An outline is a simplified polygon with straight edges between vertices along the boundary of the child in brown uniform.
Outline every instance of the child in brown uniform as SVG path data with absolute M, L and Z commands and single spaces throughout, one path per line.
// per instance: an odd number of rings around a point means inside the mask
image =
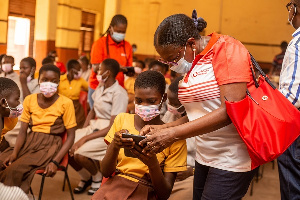
M 75 113 L 72 101 L 66 97 L 62 96 L 57 93 L 57 88 L 60 77 L 60 71 L 55 65 L 44 65 L 39 72 L 39 81 L 41 94 L 32 94 L 26 97 L 23 104 L 24 109 L 21 118 L 21 128 L 14 148 L 10 147 L 0 154 L 0 181 L 6 185 L 11 186 L 16 186 L 20 187 L 27 193 L 28 193 L 32 179 L 37 169 L 45 168 L 45 172 L 46 176 L 54 176 L 56 172 L 58 164 L 73 144 L 76 124 Z M 64 133 L 67 130 L 67 139 L 63 145 L 60 134 Z M 27 130 L 30 124 L 31 131 L 27 135 Z

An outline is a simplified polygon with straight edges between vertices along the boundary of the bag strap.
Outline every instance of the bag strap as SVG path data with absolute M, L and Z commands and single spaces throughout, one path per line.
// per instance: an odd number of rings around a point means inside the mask
M 249 52 L 251 59 L 251 61 L 253 65 L 263 77 L 268 84 L 275 90 L 276 88 L 271 82 L 267 75 L 265 74 L 259 65 L 250 52 Z M 252 67 L 251 66 L 251 70 L 253 78 L 253 79 L 255 83 L 256 89 L 257 87 L 258 89 L 259 85 L 255 77 L 255 74 Z

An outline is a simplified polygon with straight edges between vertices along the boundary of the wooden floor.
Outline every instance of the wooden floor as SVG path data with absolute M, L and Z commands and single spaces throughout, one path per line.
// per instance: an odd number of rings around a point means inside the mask
M 251 186 L 249 188 L 248 192 L 245 196 L 243 200 L 280 200 L 280 196 L 279 183 L 278 175 L 277 164 L 275 164 L 275 169 L 272 169 L 272 163 L 267 163 L 269 164 L 264 165 L 263 176 L 258 182 L 254 181 L 253 188 L 253 194 L 254 195 L 250 196 L 250 192 Z M 71 199 L 69 191 L 67 186 L 64 192 L 62 191 L 63 173 L 59 171 L 54 178 L 46 178 L 45 183 L 42 199 L 45 200 L 66 200 Z M 69 174 L 72 188 L 76 187 L 79 181 L 79 177 L 77 173 L 69 166 Z M 36 198 L 37 199 L 38 194 L 41 180 L 41 176 L 35 175 L 32 185 L 32 188 Z M 75 195 L 74 196 L 76 200 L 87 200 L 91 199 L 91 196 L 87 195 L 87 192 L 83 193 L 85 194 Z

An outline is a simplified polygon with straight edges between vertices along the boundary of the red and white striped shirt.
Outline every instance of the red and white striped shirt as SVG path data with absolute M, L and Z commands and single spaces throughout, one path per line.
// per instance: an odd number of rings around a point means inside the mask
M 239 82 L 245 82 L 249 83 L 251 80 L 251 69 L 250 71 L 251 62 L 249 54 L 246 48 L 238 41 L 228 36 L 220 35 L 213 33 L 207 46 L 202 53 L 195 58 L 192 69 L 188 72 L 179 84 L 178 98 L 185 108 L 190 122 L 195 120 L 219 108 L 221 104 L 219 85 L 221 85 Z M 230 125 L 209 133 L 202 135 L 196 137 L 197 151 L 195 160 L 200 164 L 224 170 L 236 172 L 243 172 L 251 170 L 251 161 L 246 146 L 240 137 L 234 125 Z

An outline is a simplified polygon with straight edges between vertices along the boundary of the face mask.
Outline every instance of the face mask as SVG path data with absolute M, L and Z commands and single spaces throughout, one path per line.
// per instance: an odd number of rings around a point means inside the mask
M 114 41 L 119 42 L 123 41 L 125 37 L 125 34 L 123 33 L 114 32 L 112 28 L 112 32 L 113 32 L 111 36 Z
M 40 91 L 45 97 L 49 98 L 53 96 L 55 94 L 57 90 L 58 84 L 50 82 L 44 82 L 40 83 Z
M 177 63 L 177 65 L 172 66 L 170 69 L 178 73 L 184 74 L 190 71 L 191 67 L 192 67 L 192 63 L 190 63 L 184 59 L 186 51 L 186 47 L 185 45 L 184 55 Z M 194 60 L 195 58 L 195 50 L 194 52 Z
M 133 53 L 135 53 L 137 49 L 136 48 L 132 48 Z
M 135 112 L 138 116 L 142 118 L 143 121 L 149 121 L 153 119 L 157 116 L 160 115 L 160 111 L 159 108 L 162 102 L 163 98 L 162 98 L 160 103 L 157 105 L 150 105 L 146 106 L 135 104 Z
M 32 79 L 33 72 L 31 71 L 30 75 L 27 77 L 27 82 L 30 82 Z
M 142 71 L 142 69 L 138 67 L 134 67 L 134 70 L 136 74 L 140 74 Z
M 82 74 L 82 70 L 81 70 L 76 73 L 78 74 L 74 74 L 74 79 L 78 80 L 78 78 L 79 80 Z
M 109 71 L 105 71 L 102 75 L 99 74 L 96 76 L 98 81 L 100 82 L 98 83 L 104 84 L 108 78 L 108 76 L 104 79 L 103 80 L 103 75 L 107 73 Z
M 6 109 L 7 107 L 10 111 L 9 119 L 10 118 L 15 118 L 19 117 L 22 113 L 23 112 L 23 108 L 22 104 L 20 104 L 15 108 L 11 108 L 8 104 L 6 98 L 5 100 L 7 105 Z
M 4 64 L 2 64 L 2 70 L 6 73 L 10 72 L 12 69 L 12 64 L 8 63 Z
M 175 116 L 180 117 L 181 117 L 181 116 L 185 111 L 185 110 L 181 112 L 177 111 L 182 107 L 184 106 L 182 104 L 181 106 L 177 108 L 173 106 L 172 106 L 169 104 L 167 104 L 168 111 L 175 115 Z

